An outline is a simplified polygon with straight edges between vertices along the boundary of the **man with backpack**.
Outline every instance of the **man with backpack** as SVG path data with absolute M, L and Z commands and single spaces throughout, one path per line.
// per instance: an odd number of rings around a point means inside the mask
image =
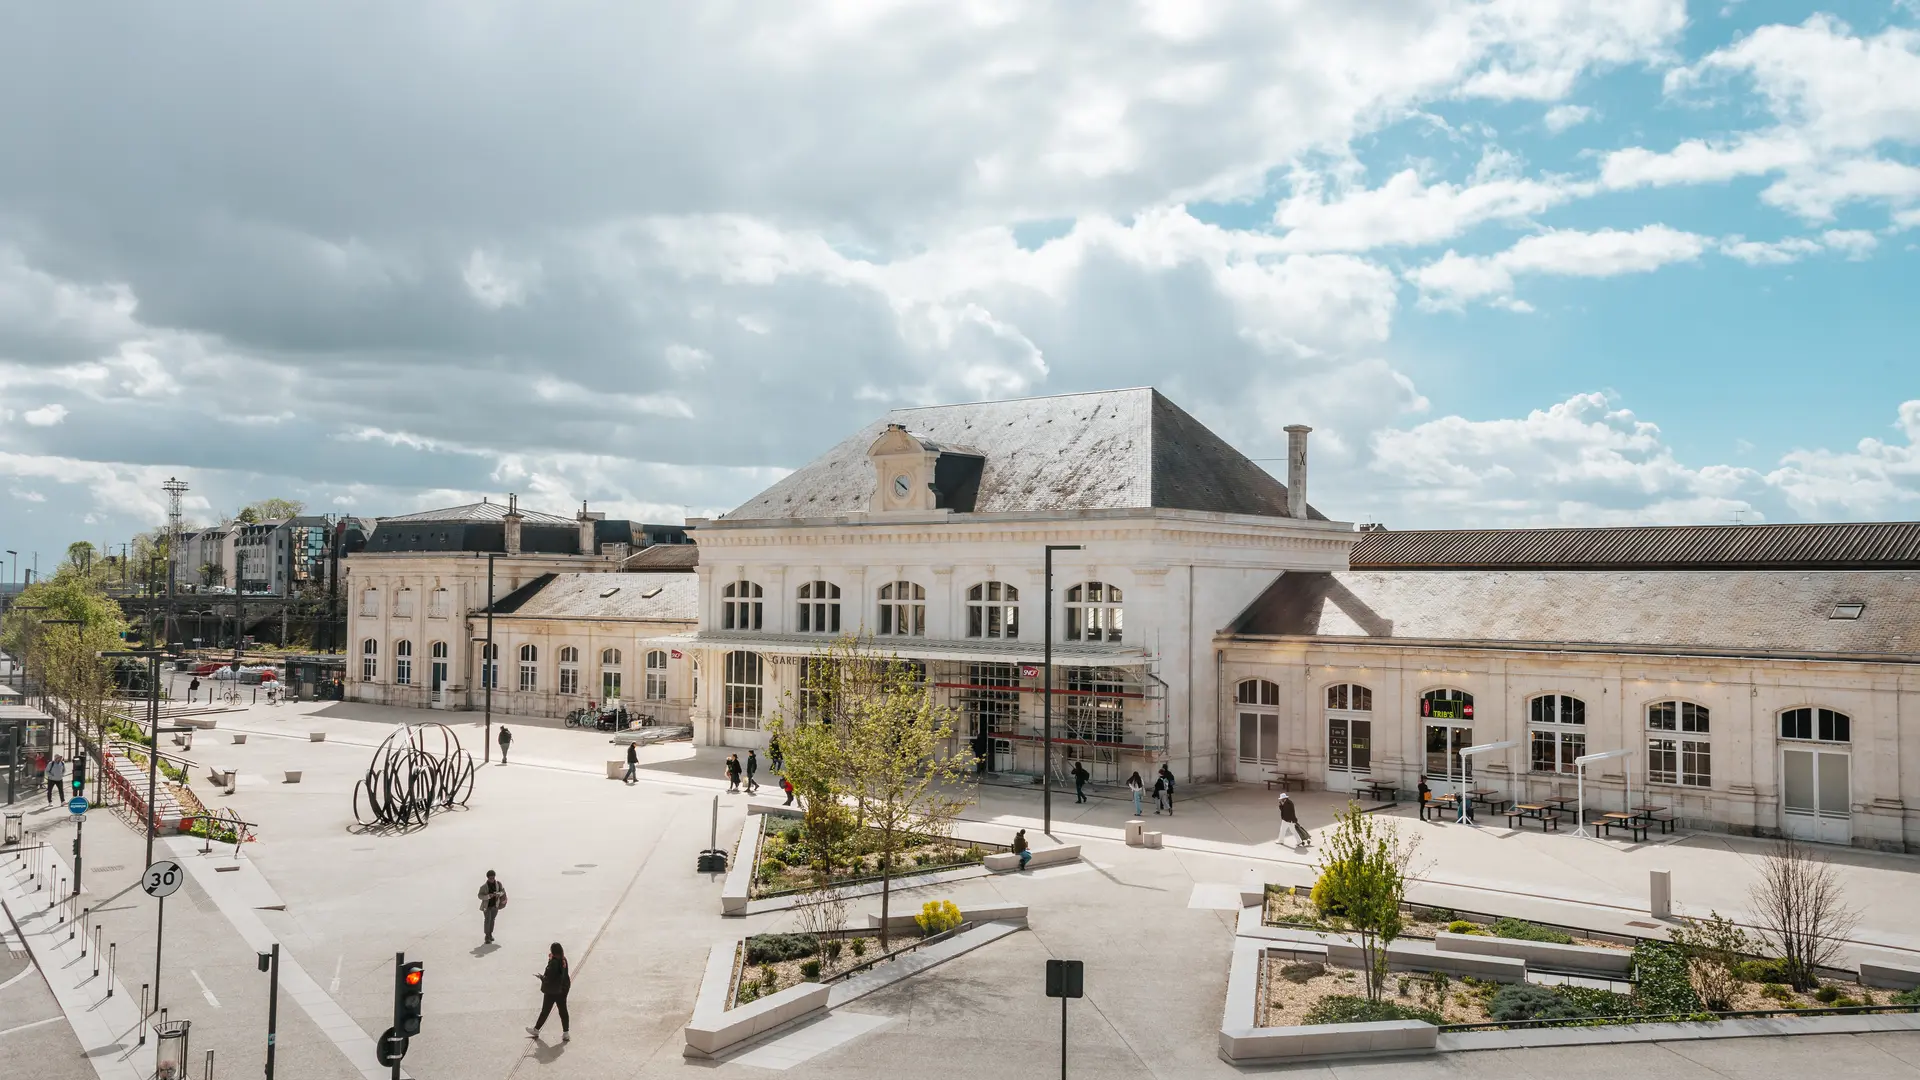
M 485 881 L 477 892 L 483 917 L 483 944 L 493 944 L 493 934 L 497 913 L 507 905 L 508 897 L 503 884 L 498 880 L 494 871 L 490 869 L 486 873 Z

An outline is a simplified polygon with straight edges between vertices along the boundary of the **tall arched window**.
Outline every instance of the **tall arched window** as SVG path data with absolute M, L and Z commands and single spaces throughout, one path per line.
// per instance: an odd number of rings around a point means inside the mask
M 499 688 L 499 674 L 498 669 L 499 645 L 495 644 L 483 644 L 481 652 L 481 682 L 482 688 Z
M 1648 778 L 1650 782 L 1699 787 L 1711 787 L 1710 712 L 1708 708 L 1688 701 L 1670 700 L 1647 705 L 1648 749 Z
M 649 650 L 645 657 L 645 699 L 649 701 L 664 701 L 668 698 L 667 679 L 667 667 L 668 653 L 663 650 Z
M 1262 679 L 1249 679 L 1238 683 L 1236 696 L 1239 731 L 1239 759 L 1242 763 L 1271 765 L 1277 763 L 1279 735 L 1279 710 L 1280 690 L 1276 683 Z
M 1472 759 L 1459 756 L 1459 752 L 1472 745 L 1473 697 L 1467 692 L 1451 688 L 1441 688 L 1423 692 L 1420 701 L 1420 710 L 1425 730 L 1426 775 L 1434 777 L 1471 777 Z
M 724 661 L 723 689 L 724 693 L 724 722 L 726 727 L 751 729 L 759 726 L 764 694 L 764 661 L 758 653 L 737 651 L 726 654 Z
M 840 629 L 840 587 L 822 580 L 815 580 L 801 585 L 798 590 L 798 607 L 797 630 L 803 633 L 838 633 Z
M 988 581 L 971 586 L 967 593 L 967 636 L 971 638 L 995 638 L 1018 639 L 1018 589 L 998 581 Z
M 1099 582 L 1088 582 L 1067 588 L 1066 595 L 1066 640 L 1104 641 L 1117 642 L 1122 640 L 1123 611 L 1121 590 L 1116 586 Z
M 1568 695 L 1547 694 L 1534 697 L 1529 701 L 1530 769 L 1535 772 L 1577 773 L 1575 760 L 1586 753 L 1585 705 L 1584 700 Z
M 601 659 L 602 699 L 608 701 L 623 699 L 622 686 L 622 655 L 620 650 L 615 648 L 607 648 L 602 650 Z
M 1825 708 L 1797 708 L 1780 712 L 1780 737 L 1784 739 L 1850 743 L 1850 717 L 1846 714 Z
M 1325 691 L 1328 763 L 1330 781 L 1335 788 L 1349 788 L 1354 778 L 1371 773 L 1371 757 L 1372 691 L 1361 684 L 1340 683 L 1327 686 Z
M 394 681 L 396 685 L 411 685 L 411 666 L 412 646 L 410 641 L 406 640 L 396 641 L 394 648 L 395 658 Z
M 523 692 L 532 692 L 537 690 L 538 650 L 534 644 L 524 644 L 519 651 L 519 690 Z
M 883 585 L 879 591 L 879 635 L 925 636 L 926 631 L 925 591 L 923 587 L 907 581 L 897 581 Z
M 437 641 L 430 644 L 430 690 L 437 696 L 449 681 L 450 665 L 449 658 L 450 654 L 448 643 L 444 641 Z
M 563 695 L 578 695 L 580 691 L 579 651 L 576 647 L 569 645 L 560 648 L 557 655 L 558 667 L 558 692 Z
M 377 639 L 369 638 L 363 641 L 362 648 L 362 682 L 372 682 L 377 678 L 379 645 Z
M 763 588 L 757 584 L 744 580 L 726 584 L 722 590 L 722 629 L 759 631 L 763 628 Z

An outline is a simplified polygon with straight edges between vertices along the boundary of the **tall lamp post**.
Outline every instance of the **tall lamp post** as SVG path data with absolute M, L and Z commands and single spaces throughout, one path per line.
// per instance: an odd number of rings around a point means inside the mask
M 495 594 L 495 567 L 496 553 L 489 552 L 488 559 L 486 626 L 485 643 L 482 654 L 482 669 L 484 700 L 485 730 L 483 749 L 483 763 L 490 763 L 491 746 L 493 742 L 491 728 L 491 700 L 497 675 L 493 627 Z
M 145 809 L 146 825 L 146 867 L 153 865 L 153 848 L 157 833 L 157 818 L 155 811 L 160 734 L 190 731 L 191 726 L 177 725 L 164 728 L 160 726 L 159 689 L 160 660 L 165 654 L 164 648 L 101 652 L 100 657 L 129 657 L 145 659 L 148 663 L 149 675 L 148 715 L 151 744 L 148 748 L 149 768 L 149 792 Z M 158 901 L 153 1006 L 157 1011 L 160 999 L 162 949 L 164 938 L 164 896 L 158 896 Z
M 1052 604 L 1053 554 L 1057 551 L 1077 551 L 1082 549 L 1081 545 L 1046 545 L 1044 549 L 1043 644 L 1043 833 L 1051 837 L 1051 806 L 1053 723 L 1053 608 Z

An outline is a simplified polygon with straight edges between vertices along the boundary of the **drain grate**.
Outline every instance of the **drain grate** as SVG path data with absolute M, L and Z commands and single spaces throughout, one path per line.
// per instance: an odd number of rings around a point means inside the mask
M 1653 922 L 1643 921 L 1629 921 L 1627 925 L 1635 927 L 1655 929 L 1661 928 L 1661 924 Z
M 90 868 L 91 872 L 96 873 L 104 873 L 119 872 L 125 869 L 125 865 L 107 865 L 105 866 L 97 866 Z

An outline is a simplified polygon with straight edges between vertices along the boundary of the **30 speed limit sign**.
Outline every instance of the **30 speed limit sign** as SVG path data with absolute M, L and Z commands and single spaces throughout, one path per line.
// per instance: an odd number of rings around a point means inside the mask
M 148 895 L 158 898 L 163 898 L 176 892 L 183 883 L 184 871 L 177 863 L 169 860 L 161 860 L 149 865 L 142 875 L 141 886 Z

